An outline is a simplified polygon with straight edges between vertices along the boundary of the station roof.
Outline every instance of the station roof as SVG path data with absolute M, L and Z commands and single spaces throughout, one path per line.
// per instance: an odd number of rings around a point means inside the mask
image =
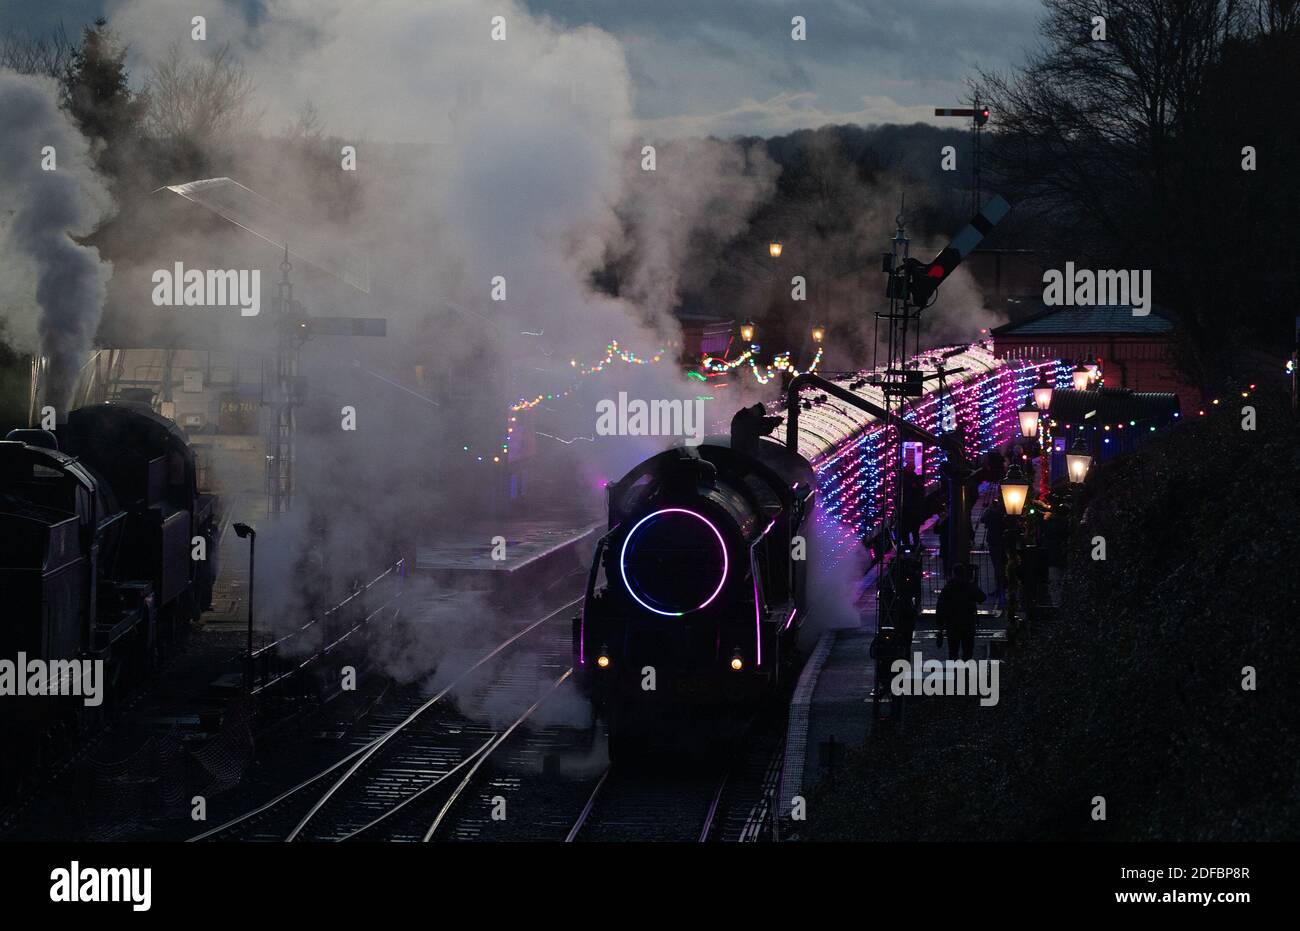
M 366 258 L 353 252 L 348 246 L 310 222 L 293 216 L 284 208 L 228 177 L 219 177 L 160 188 L 200 205 L 257 237 L 298 257 L 364 293 L 370 292 L 369 262 Z
M 1065 306 L 1047 306 L 1036 300 L 1037 309 L 1021 320 L 993 328 L 990 334 L 996 339 L 1028 337 L 1057 337 L 1077 335 L 1085 336 L 1101 334 L 1128 335 L 1158 335 L 1171 333 L 1175 327 L 1169 312 L 1159 307 L 1153 307 L 1148 315 L 1135 316 L 1131 305 L 1114 305 L 1085 307 Z
M 1155 419 L 1168 420 L 1179 410 L 1178 396 L 1174 393 L 1136 392 L 1127 389 L 1101 388 L 1084 391 L 1057 389 L 1053 391 L 1049 413 L 1051 418 L 1059 422 L 1081 425 L 1092 423 L 1107 424 Z

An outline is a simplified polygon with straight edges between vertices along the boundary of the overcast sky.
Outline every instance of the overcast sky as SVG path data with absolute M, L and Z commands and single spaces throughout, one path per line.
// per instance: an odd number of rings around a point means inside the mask
M 1041 0 L 523 0 L 529 8 L 575 28 L 590 23 L 616 36 L 623 44 L 632 75 L 635 115 L 663 134 L 772 135 L 826 124 L 933 121 L 932 107 L 961 103 L 968 78 L 977 67 L 1004 69 L 1020 63 L 1034 43 Z M 107 0 L 0 0 L 0 32 L 15 28 L 40 32 L 63 21 L 71 33 L 103 11 Z M 791 19 L 798 14 L 807 20 L 807 41 L 791 40 Z M 266 0 L 246 0 L 253 9 Z

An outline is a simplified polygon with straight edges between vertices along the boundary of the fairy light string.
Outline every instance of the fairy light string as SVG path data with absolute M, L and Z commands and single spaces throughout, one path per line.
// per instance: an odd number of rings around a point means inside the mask
M 576 359 L 571 359 L 569 364 L 576 376 L 585 376 L 602 372 L 617 359 L 628 364 L 640 365 L 657 364 L 663 360 L 666 350 L 661 348 L 648 357 L 642 357 L 629 350 L 621 348 L 618 340 L 612 340 L 607 346 L 604 358 L 594 363 L 580 366 Z M 540 393 L 532 398 L 521 398 L 510 406 L 510 412 L 516 413 L 534 408 L 545 402 L 570 396 L 577 387 L 570 388 L 549 393 Z
M 732 373 L 736 369 L 748 363 L 752 375 L 759 384 L 766 385 L 783 372 L 795 377 L 801 374 L 815 372 L 823 357 L 824 347 L 819 345 L 808 368 L 802 372 L 791 363 L 789 350 L 775 354 L 771 363 L 760 366 L 757 358 L 760 347 L 756 344 L 752 344 L 749 348 L 731 360 L 720 359 L 709 355 L 704 356 L 701 365 L 701 371 L 707 377 L 716 377 Z

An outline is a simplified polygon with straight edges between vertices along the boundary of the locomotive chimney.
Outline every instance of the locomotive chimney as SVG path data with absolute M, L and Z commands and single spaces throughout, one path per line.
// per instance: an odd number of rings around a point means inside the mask
M 702 458 L 695 447 L 684 446 L 677 448 L 678 460 L 675 467 L 666 478 L 666 484 L 676 492 L 685 492 L 692 493 L 701 485 L 712 485 L 716 483 L 717 470 L 714 464 Z

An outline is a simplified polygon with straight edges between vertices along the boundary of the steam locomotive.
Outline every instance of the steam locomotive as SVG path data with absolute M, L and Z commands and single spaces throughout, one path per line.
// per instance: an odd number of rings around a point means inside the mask
M 609 724 L 611 755 L 701 722 L 703 709 L 714 710 L 713 720 L 727 722 L 771 696 L 795 672 L 795 642 L 805 613 L 805 560 L 790 557 L 812 508 L 814 474 L 806 459 L 761 436 L 781 422 L 757 405 L 740 411 L 733 420 L 731 438 L 667 450 L 645 461 L 608 487 L 609 530 L 597 543 L 583 606 L 573 625 L 574 670 L 578 685 Z
M 198 492 L 195 456 L 182 430 L 144 403 L 109 402 L 74 410 L 56 431 L 14 430 L 0 444 L 0 602 L 6 621 L 0 628 L 0 660 L 103 660 L 103 704 L 96 709 L 71 696 L 3 700 L 0 733 L 11 779 L 18 762 L 26 768 L 110 705 L 178 645 L 192 620 L 209 607 L 217 570 L 215 498 Z
M 826 535 L 834 551 L 821 554 L 831 563 L 868 539 L 868 531 L 885 525 L 893 498 L 893 477 L 884 457 L 898 454 L 875 410 L 885 407 L 883 391 L 868 373 L 846 373 L 828 381 L 840 395 L 856 397 L 859 407 L 823 392 L 804 400 L 788 392 L 785 416 L 768 416 L 760 404 L 736 414 L 729 439 L 660 452 L 609 486 L 609 532 L 598 542 L 582 610 L 572 626 L 575 679 L 609 726 L 612 751 L 687 732 L 671 723 L 699 720 L 711 709 L 734 719 L 788 683 L 796 665 L 795 640 L 806 615 L 806 562 L 798 558 L 796 537 L 812 537 L 808 524 L 815 499 L 827 518 Z M 1042 375 L 1068 386 L 1070 369 L 1055 360 L 998 359 L 983 342 L 968 346 L 933 350 L 915 359 L 924 394 L 902 412 L 901 419 L 930 433 L 957 436 L 970 462 L 1020 435 L 1014 408 Z M 938 488 L 945 452 L 903 439 L 903 450 L 927 487 Z M 801 429 L 792 431 L 791 413 L 797 407 Z

